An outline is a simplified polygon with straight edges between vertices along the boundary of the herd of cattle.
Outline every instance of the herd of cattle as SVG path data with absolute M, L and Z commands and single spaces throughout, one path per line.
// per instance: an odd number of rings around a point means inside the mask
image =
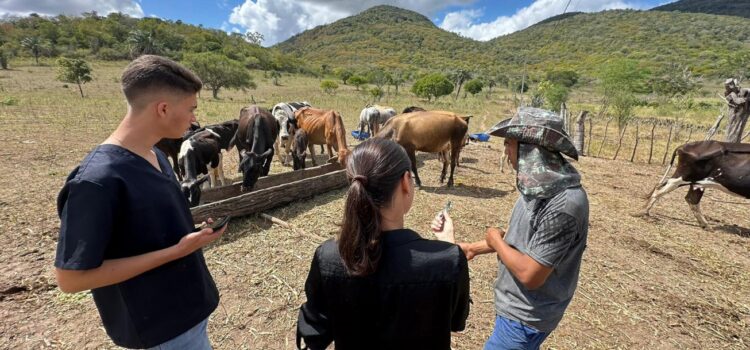
M 201 188 L 227 185 L 223 172 L 222 152 L 236 146 L 239 156 L 239 170 L 242 174 L 242 190 L 252 190 L 259 177 L 268 175 L 274 154 L 278 155 L 281 164 L 287 166 L 291 162 L 294 170 L 304 169 L 308 152 L 314 166 L 316 163 L 314 145 L 320 145 L 322 154 L 325 145 L 330 160 L 345 165 L 349 152 L 344 124 L 338 111 L 313 108 L 308 102 L 286 102 L 277 104 L 270 110 L 257 106 L 242 107 L 238 118 L 218 124 L 202 127 L 195 125 L 179 139 L 163 139 L 156 146 L 170 157 L 183 192 L 191 207 L 200 204 Z M 442 184 L 448 175 L 447 186 L 451 186 L 461 150 L 468 140 L 468 124 L 471 116 L 460 116 L 453 112 L 436 110 L 428 111 L 418 107 L 408 107 L 399 114 L 392 108 L 367 104 L 360 114 L 359 123 L 360 136 L 366 128 L 373 136 L 391 139 L 403 146 L 409 156 L 416 183 L 421 186 L 416 164 L 415 151 L 438 153 L 443 165 L 440 180 Z M 670 166 L 678 159 L 678 167 L 670 179 L 663 178 L 651 194 L 646 208 L 641 214 L 647 215 L 657 200 L 678 187 L 690 186 L 685 198 L 700 225 L 705 228 L 710 227 L 700 209 L 700 201 L 706 188 L 716 188 L 728 193 L 750 199 L 750 144 L 712 141 L 696 141 L 678 147 L 674 152 Z M 446 174 L 450 165 L 450 175 Z
M 255 105 L 242 108 L 238 118 L 221 123 L 202 127 L 196 124 L 179 139 L 162 139 L 156 146 L 172 159 L 174 171 L 190 206 L 197 206 L 200 202 L 201 188 L 227 185 L 223 171 L 222 152 L 236 147 L 239 157 L 239 170 L 242 174 L 242 190 L 252 190 L 259 177 L 268 175 L 274 154 L 278 155 L 281 165 L 289 165 L 290 159 L 294 170 L 304 169 L 308 151 L 313 165 L 317 165 L 313 145 L 325 146 L 330 159 L 345 165 L 349 152 L 346 140 L 346 132 L 341 116 L 337 111 L 313 108 L 308 102 L 284 102 L 274 105 L 271 111 Z M 453 186 L 453 175 L 460 151 L 467 141 L 469 116 L 462 116 L 446 111 L 427 111 L 418 107 L 409 107 L 398 115 L 393 108 L 372 105 L 368 105 L 361 111 L 359 124 L 360 136 L 365 128 L 374 135 L 391 139 L 402 145 L 408 153 L 417 184 L 421 186 L 416 167 L 415 151 L 439 153 L 443 164 L 441 183 L 445 180 L 449 161 L 451 171 L 447 186 Z

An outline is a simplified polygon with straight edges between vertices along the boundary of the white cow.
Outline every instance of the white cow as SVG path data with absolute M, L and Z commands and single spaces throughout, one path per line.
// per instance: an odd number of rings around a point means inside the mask
M 282 102 L 275 105 L 272 109 L 272 114 L 279 123 L 280 127 L 279 137 L 277 139 L 274 144 L 275 153 L 279 155 L 279 161 L 284 165 L 289 165 L 291 157 L 292 147 L 292 138 L 289 129 L 290 124 L 294 125 L 294 114 L 298 109 L 311 106 L 306 100 L 301 102 Z M 282 147 L 283 151 L 279 152 Z

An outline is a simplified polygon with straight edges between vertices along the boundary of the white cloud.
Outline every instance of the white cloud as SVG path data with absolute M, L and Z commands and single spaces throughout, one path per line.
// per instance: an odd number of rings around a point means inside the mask
M 446 30 L 458 33 L 464 36 L 483 41 L 489 40 L 498 36 L 508 34 L 528 27 L 542 20 L 562 13 L 567 2 L 562 2 L 555 0 L 537 0 L 529 6 L 521 9 L 511 16 L 501 16 L 490 22 L 476 22 L 482 15 L 480 10 L 466 10 L 449 13 L 445 15 L 440 27 Z M 647 8 L 640 3 L 615 0 L 579 0 L 572 3 L 566 12 L 596 12 L 605 10 L 630 8 L 635 9 Z
M 53 16 L 61 14 L 77 16 L 84 12 L 89 12 L 96 11 L 99 15 L 104 15 L 115 12 L 120 12 L 135 17 L 143 17 L 144 13 L 139 3 L 134 0 L 72 0 L 68 1 L 52 0 L 0 0 L 0 16 L 4 17 L 11 16 L 26 16 L 32 13 L 36 13 L 40 15 Z
M 295 34 L 322 24 L 326 24 L 357 13 L 376 5 L 388 4 L 412 10 L 430 16 L 447 6 L 471 4 L 476 0 L 389 0 L 385 1 L 371 0 L 350 1 L 343 0 L 246 0 L 243 4 L 234 8 L 229 18 L 229 23 L 242 27 L 246 31 L 256 31 L 264 35 L 264 45 L 271 45 L 284 40 Z

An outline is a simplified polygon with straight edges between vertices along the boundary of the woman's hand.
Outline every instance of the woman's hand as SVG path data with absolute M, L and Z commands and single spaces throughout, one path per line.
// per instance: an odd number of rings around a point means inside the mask
M 455 243 L 454 231 L 454 227 L 453 222 L 449 214 L 445 210 L 441 210 L 435 217 L 431 224 L 431 228 L 438 240 L 447 242 L 451 243 Z

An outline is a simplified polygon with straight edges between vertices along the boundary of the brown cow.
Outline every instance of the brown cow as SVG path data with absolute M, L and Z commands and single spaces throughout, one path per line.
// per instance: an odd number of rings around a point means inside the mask
M 318 144 L 322 145 L 326 145 L 330 159 L 333 158 L 333 149 L 338 153 L 338 162 L 345 167 L 349 151 L 346 142 L 345 131 L 342 119 L 339 113 L 333 110 L 325 110 L 308 107 L 304 107 L 295 112 L 295 118 L 297 127 L 305 130 L 308 140 L 308 147 L 313 165 L 317 165 L 315 161 L 314 145 Z
M 450 148 L 450 175 L 447 185 L 449 187 L 453 186 L 453 177 L 456 165 L 468 131 L 468 125 L 465 119 L 453 113 L 441 111 L 436 112 L 430 111 L 420 111 L 400 115 L 393 118 L 386 123 L 383 128 L 376 136 L 391 139 L 400 144 L 407 152 L 411 161 L 416 183 L 421 187 L 421 181 L 417 173 L 415 151 L 438 153 Z M 444 162 L 440 180 L 441 184 L 445 180 L 448 162 Z

